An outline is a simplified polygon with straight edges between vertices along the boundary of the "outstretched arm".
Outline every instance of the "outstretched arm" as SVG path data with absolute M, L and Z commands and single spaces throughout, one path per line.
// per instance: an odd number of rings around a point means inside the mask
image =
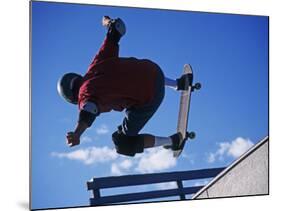
M 88 127 L 88 125 L 86 123 L 82 122 L 78 122 L 77 126 L 76 127 L 74 132 L 68 132 L 66 136 L 67 138 L 67 144 L 71 147 L 75 146 L 80 144 L 80 138 L 81 136 Z
M 98 108 L 97 107 L 95 103 L 91 102 L 87 102 L 83 104 L 79 113 L 79 117 L 78 122 L 74 131 L 72 132 L 68 132 L 66 136 L 67 140 L 67 144 L 71 147 L 75 146 L 80 144 L 80 139 L 81 135 L 85 132 L 87 128 L 91 126 L 96 118 L 99 114 Z
M 102 45 L 97 54 L 94 58 L 91 64 L 93 65 L 96 64 L 101 61 L 108 58 L 118 57 L 119 53 L 119 44 L 118 44 L 122 36 L 125 34 L 126 30 L 124 22 L 120 19 L 119 18 L 115 19 L 112 19 L 108 16 L 104 16 L 102 20 L 102 25 L 106 27 L 108 30 L 106 36 Z

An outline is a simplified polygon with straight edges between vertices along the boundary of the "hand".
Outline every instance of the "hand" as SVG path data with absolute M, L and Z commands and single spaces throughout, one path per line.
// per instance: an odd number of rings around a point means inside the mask
M 102 25 L 108 27 L 109 27 L 109 26 L 111 19 L 109 16 L 103 16 L 102 21 Z
M 80 136 L 76 133 L 72 132 L 68 132 L 66 136 L 67 140 L 67 144 L 71 147 L 75 146 L 80 144 Z

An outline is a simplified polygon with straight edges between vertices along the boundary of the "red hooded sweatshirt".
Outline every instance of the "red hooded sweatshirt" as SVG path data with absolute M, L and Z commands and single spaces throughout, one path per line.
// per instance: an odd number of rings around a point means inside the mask
M 155 87 L 158 65 L 147 59 L 123 58 L 118 57 L 119 51 L 119 45 L 106 37 L 98 53 L 94 58 L 89 67 L 87 72 L 83 78 L 82 86 L 80 87 L 78 101 L 80 111 L 82 107 L 86 102 L 94 102 L 97 106 L 100 113 L 104 112 L 108 112 L 112 110 L 121 111 L 126 108 L 143 106 L 151 102 L 155 94 Z

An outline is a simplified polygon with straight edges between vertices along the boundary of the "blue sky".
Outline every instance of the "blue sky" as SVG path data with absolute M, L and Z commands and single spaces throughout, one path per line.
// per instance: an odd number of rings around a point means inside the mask
M 246 150 L 268 134 L 268 18 L 266 17 L 159 10 L 50 3 L 32 2 L 32 9 L 32 176 L 32 208 L 40 208 L 72 206 L 88 206 L 90 194 L 86 189 L 86 181 L 94 177 L 129 174 L 186 170 L 227 166 Z M 182 156 L 178 159 L 174 159 L 169 151 L 159 148 L 148 150 L 134 158 L 129 158 L 115 154 L 110 135 L 122 121 L 123 113 L 113 112 L 101 115 L 83 136 L 81 145 L 75 148 L 67 148 L 65 137 L 66 132 L 73 130 L 78 116 L 77 108 L 64 102 L 56 92 L 56 81 L 66 72 L 85 73 L 92 58 L 98 50 L 104 38 L 106 31 L 101 25 L 101 19 L 103 15 L 123 18 L 127 27 L 127 33 L 120 43 L 120 56 L 127 57 L 148 58 L 158 63 L 167 77 L 176 78 L 180 76 L 184 64 L 189 63 L 193 66 L 195 81 L 201 82 L 202 90 L 193 93 L 189 121 L 189 128 L 197 133 L 197 139 L 187 144 Z M 179 106 L 179 93 L 166 87 L 166 96 L 158 111 L 141 132 L 164 136 L 175 133 Z M 114 194 L 114 191 L 106 190 L 104 194 Z M 163 188 L 163 184 L 151 188 Z

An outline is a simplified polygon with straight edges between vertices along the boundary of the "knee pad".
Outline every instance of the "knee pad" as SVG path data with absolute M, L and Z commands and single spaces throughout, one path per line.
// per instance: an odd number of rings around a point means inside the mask
M 117 131 L 112 134 L 112 139 L 114 143 L 117 153 L 128 156 L 135 156 L 136 153 L 142 153 L 144 149 L 144 142 L 142 137 L 138 135 L 134 136 L 128 136 L 122 133 L 122 132 Z

